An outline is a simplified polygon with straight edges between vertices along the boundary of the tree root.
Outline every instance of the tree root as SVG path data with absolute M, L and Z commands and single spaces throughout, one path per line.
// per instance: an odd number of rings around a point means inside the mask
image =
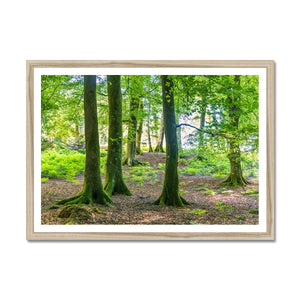
M 109 203 L 113 203 L 113 202 L 108 195 L 104 192 L 100 194 L 99 193 L 96 197 L 92 197 L 91 193 L 83 192 L 81 192 L 75 196 L 68 198 L 60 200 L 56 200 L 55 203 L 58 205 L 91 205 L 94 203 L 96 203 L 109 206 Z
M 114 194 L 120 194 L 124 195 L 131 196 L 132 194 L 126 185 L 123 180 L 122 181 L 117 183 L 114 181 L 110 181 L 109 183 L 105 184 L 104 189 L 107 194 L 108 195 L 110 196 Z
M 172 199 L 172 201 L 168 201 L 170 200 L 168 199 L 165 192 L 162 192 L 162 193 L 157 200 L 153 201 L 152 204 L 157 205 L 166 206 L 183 207 L 185 206 L 183 205 L 190 205 L 190 203 L 185 200 L 182 196 L 178 195 L 178 199 Z
M 234 187 L 241 186 L 245 186 L 251 183 L 242 176 L 237 177 L 239 178 L 234 178 L 234 177 L 230 175 L 226 180 L 221 183 L 222 186 L 236 186 Z
M 135 158 L 133 159 L 127 158 L 125 157 L 122 162 L 122 165 L 134 166 L 143 165 L 147 165 L 146 163 L 139 161 Z

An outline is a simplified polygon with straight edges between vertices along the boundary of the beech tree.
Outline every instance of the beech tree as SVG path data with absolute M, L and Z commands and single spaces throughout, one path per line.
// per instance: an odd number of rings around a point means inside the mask
M 143 131 L 143 126 L 144 118 L 143 120 L 144 115 L 143 106 L 143 101 L 141 101 L 139 105 L 139 117 L 137 129 L 136 142 L 136 154 L 138 155 L 142 155 L 141 143 Z
M 123 161 L 123 165 L 133 166 L 141 163 L 135 158 L 136 152 L 136 145 L 137 123 L 137 115 L 142 96 L 142 82 L 140 77 L 136 75 L 132 75 L 130 78 L 130 114 L 128 122 L 128 132 L 126 152 Z
M 57 201 L 57 204 L 89 204 L 96 203 L 106 205 L 112 201 L 104 191 L 100 175 L 100 152 L 99 143 L 98 124 L 97 115 L 96 92 L 96 75 L 84 75 L 84 114 L 85 130 L 86 152 L 86 158 L 84 176 L 84 182 L 82 190 L 78 195 L 65 199 Z
M 164 130 L 165 132 L 164 127 L 162 123 L 161 126 L 160 125 L 157 139 L 157 142 L 154 152 L 161 152 L 163 153 L 164 151 L 163 146 L 164 134 Z
M 157 200 L 153 202 L 153 204 L 162 205 L 181 207 L 188 203 L 184 198 L 180 196 L 179 191 L 178 157 L 178 146 L 176 130 L 175 110 L 174 99 L 174 87 L 173 82 L 171 77 L 167 75 L 161 75 L 162 83 L 163 112 L 166 141 L 166 158 L 165 173 L 162 193 Z
M 104 187 L 107 194 L 111 196 L 111 195 L 116 193 L 120 194 L 131 195 L 131 193 L 123 180 L 122 167 L 122 99 L 120 83 L 120 75 L 108 75 L 107 78 L 108 102 L 109 106 L 109 122 L 108 145 L 105 179 L 105 183 Z
M 227 179 L 222 184 L 237 186 L 237 185 L 244 186 L 250 183 L 244 177 L 242 172 L 240 147 L 239 126 L 240 118 L 242 113 L 242 109 L 240 104 L 241 100 L 241 75 L 235 75 L 233 81 L 234 79 L 234 84 L 231 89 L 232 93 L 228 95 L 228 107 L 230 131 L 226 135 L 229 142 L 230 148 L 229 152 L 228 157 L 230 161 L 230 173 Z

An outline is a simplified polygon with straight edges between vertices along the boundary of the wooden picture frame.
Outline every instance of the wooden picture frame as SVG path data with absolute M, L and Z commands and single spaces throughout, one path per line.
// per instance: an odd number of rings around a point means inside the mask
M 26 236 L 27 240 L 275 240 L 274 225 L 274 153 L 275 149 L 274 144 L 274 61 L 268 60 L 189 60 L 160 61 L 158 60 L 134 61 L 112 61 L 90 60 L 83 61 L 79 60 L 63 60 L 59 61 L 43 60 L 27 60 L 26 128 L 27 150 L 26 154 L 27 168 L 26 176 L 27 182 L 26 199 L 27 203 L 26 212 Z M 99 68 L 103 69 L 120 68 L 146 68 L 152 69 L 154 74 L 156 68 L 177 69 L 193 68 L 214 69 L 222 69 L 226 70 L 235 69 L 260 69 L 265 75 L 265 84 L 266 114 L 265 118 L 266 126 L 266 176 L 265 219 L 264 230 L 256 231 L 255 227 L 253 231 L 236 231 L 232 232 L 228 231 L 190 232 L 165 232 L 163 229 L 158 232 L 120 232 L 116 231 L 110 232 L 75 232 L 65 231 L 55 232 L 48 229 L 42 232 L 35 229 L 34 208 L 34 202 L 42 200 L 35 197 L 34 180 L 35 176 L 41 176 L 35 172 L 34 157 L 34 142 L 35 140 L 34 129 L 36 125 L 34 112 L 36 91 L 35 80 L 39 69 L 53 69 L 66 68 L 70 70 L 75 68 L 80 69 Z M 151 226 L 149 225 L 139 225 L 142 226 Z

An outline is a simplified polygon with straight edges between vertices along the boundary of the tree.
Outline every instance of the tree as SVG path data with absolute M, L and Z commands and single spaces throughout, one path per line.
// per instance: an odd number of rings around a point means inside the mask
M 178 157 L 178 147 L 176 129 L 175 113 L 174 98 L 174 87 L 173 82 L 171 77 L 167 75 L 161 75 L 162 83 L 163 111 L 164 122 L 166 141 L 166 160 L 165 173 L 162 193 L 157 200 L 153 202 L 153 204 L 162 205 L 181 207 L 188 203 L 184 198 L 180 196 L 179 191 Z
M 108 75 L 107 78 L 108 102 L 109 106 L 109 122 L 108 145 L 106 168 L 105 181 L 104 188 L 108 195 L 112 196 L 111 195 L 116 193 L 128 195 L 131 195 L 130 191 L 123 180 L 122 169 L 122 99 L 120 81 L 120 75 Z
M 157 142 L 154 152 L 162 152 L 163 154 L 164 150 L 163 148 L 164 132 L 164 127 L 162 123 L 159 129 L 157 140 Z
M 100 175 L 100 153 L 99 144 L 98 123 L 97 116 L 96 93 L 96 75 L 84 75 L 84 106 L 85 128 L 86 150 L 86 157 L 83 189 L 78 195 L 65 199 L 57 201 L 58 204 L 90 204 L 95 203 L 105 205 L 112 201 L 111 200 L 104 191 Z
M 141 146 L 143 130 L 143 111 L 143 101 L 141 101 L 139 107 L 139 117 L 137 130 L 136 141 L 136 153 L 137 155 L 141 155 L 143 154 L 142 151 Z
M 241 98 L 241 75 L 234 75 L 234 85 L 232 89 L 232 93 L 228 95 L 228 101 L 229 123 L 231 131 L 227 133 L 227 139 L 229 140 L 230 150 L 228 156 L 230 163 L 230 173 L 227 179 L 222 183 L 225 185 L 229 185 L 238 186 L 236 185 L 244 186 L 250 183 L 243 177 L 241 163 L 240 142 L 239 131 L 239 123 L 242 112 L 241 105 L 240 106 Z
M 208 131 L 213 131 L 215 137 L 223 137 L 229 145 L 229 149 L 228 158 L 230 162 L 230 173 L 228 177 L 223 183 L 225 185 L 244 186 L 249 183 L 244 177 L 242 173 L 241 156 L 241 146 L 248 148 L 252 144 L 258 141 L 258 118 L 256 114 L 258 110 L 258 77 L 246 75 L 232 75 L 228 76 L 223 75 L 219 76 L 207 76 L 210 88 L 210 96 L 208 113 L 212 116 Z
M 142 163 L 135 158 L 136 150 L 136 144 L 137 122 L 137 114 L 139 106 L 141 100 L 142 86 L 142 82 L 138 75 L 131 75 L 130 78 L 131 87 L 130 88 L 130 115 L 128 125 L 128 134 L 126 151 L 125 155 L 123 159 L 123 164 L 125 165 L 132 166 L 137 165 Z
M 42 137 L 46 139 L 50 137 L 54 143 L 62 145 L 62 141 L 66 141 L 67 138 L 71 138 L 74 141 L 78 140 L 79 134 L 79 126 L 83 124 L 83 78 L 80 76 L 52 75 L 41 75 L 41 115 Z

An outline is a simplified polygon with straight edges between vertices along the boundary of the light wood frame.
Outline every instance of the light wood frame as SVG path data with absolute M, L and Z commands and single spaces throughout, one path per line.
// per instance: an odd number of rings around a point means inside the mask
M 26 236 L 27 240 L 275 240 L 274 223 L 274 207 L 275 203 L 274 184 L 274 158 L 275 154 L 274 139 L 274 112 L 275 108 L 274 99 L 274 61 L 270 60 L 166 60 L 127 61 L 75 60 L 62 60 L 58 61 L 46 60 L 31 60 L 27 62 L 26 127 L 27 150 L 26 155 L 27 166 L 26 177 L 27 181 L 26 190 L 26 198 L 27 202 L 26 213 Z M 34 70 L 37 68 L 266 68 L 266 73 L 267 85 L 266 89 L 267 111 L 266 122 L 267 134 L 267 160 L 266 213 L 266 232 L 154 232 L 108 232 L 35 232 L 34 229 Z

